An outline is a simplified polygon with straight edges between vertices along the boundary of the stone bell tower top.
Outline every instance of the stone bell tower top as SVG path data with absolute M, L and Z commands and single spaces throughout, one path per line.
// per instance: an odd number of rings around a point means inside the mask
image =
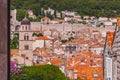
M 28 31 L 31 31 L 31 24 L 29 20 L 25 17 L 21 22 L 21 26 L 19 30 L 20 31 L 26 31 L 24 32 Z
M 21 22 L 21 25 L 30 25 L 31 24 L 29 20 L 25 17 Z

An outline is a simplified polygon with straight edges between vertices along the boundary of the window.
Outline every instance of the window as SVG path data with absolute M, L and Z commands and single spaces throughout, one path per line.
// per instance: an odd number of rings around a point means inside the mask
M 108 54 L 111 55 L 111 51 L 108 51 Z
M 15 28 L 16 32 L 17 31 L 19 30 L 19 26 L 18 24 Z
M 25 50 L 28 50 L 30 48 L 28 47 L 30 46 L 26 45 L 24 46 Z
M 26 25 L 26 29 L 27 31 L 27 27 Z
M 28 59 L 28 57 L 25 58 Z
M 94 73 L 93 76 L 94 78 L 98 78 L 98 74 L 96 73 Z
M 86 78 L 86 75 L 84 74 L 82 74 L 82 78 Z
M 26 36 L 26 40 L 29 40 L 29 36 Z
M 28 34 L 25 34 L 24 36 L 24 40 L 29 40 L 29 38 Z
M 12 19 L 12 16 L 9 17 Z

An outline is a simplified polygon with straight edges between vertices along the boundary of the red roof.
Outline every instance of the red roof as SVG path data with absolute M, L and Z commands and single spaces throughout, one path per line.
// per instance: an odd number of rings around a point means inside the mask
M 107 32 L 107 36 L 108 44 L 111 48 L 112 45 L 114 36 L 114 32 Z
M 38 38 L 37 36 L 37 40 L 49 40 L 51 39 L 46 36 L 39 36 Z

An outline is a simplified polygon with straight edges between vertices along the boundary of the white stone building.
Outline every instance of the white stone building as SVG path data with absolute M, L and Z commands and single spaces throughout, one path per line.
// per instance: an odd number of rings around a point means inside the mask
M 107 21 L 109 19 L 106 17 L 99 17 L 98 21 Z
M 36 19 L 36 17 L 33 12 L 32 10 L 28 10 L 27 12 L 28 12 L 30 18 Z
M 32 35 L 33 33 L 31 29 L 31 24 L 29 20 L 25 18 L 21 21 L 20 29 L 19 30 L 19 55 L 23 57 L 28 60 L 31 60 L 31 66 L 32 64 L 33 55 L 32 50 L 32 46 L 33 40 Z M 18 62 L 18 64 L 19 64 L 19 63 Z M 25 65 L 25 64 L 24 63 L 24 65 Z

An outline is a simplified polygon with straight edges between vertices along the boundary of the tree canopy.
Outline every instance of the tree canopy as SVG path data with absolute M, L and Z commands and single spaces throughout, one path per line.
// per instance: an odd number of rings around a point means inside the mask
M 57 66 L 51 65 L 45 65 L 43 66 L 38 66 L 24 67 L 22 69 L 22 73 L 15 74 L 11 74 L 11 80 L 67 80 L 65 79 L 69 80 L 69 78 L 65 76 Z
M 10 43 L 10 48 L 13 49 L 17 49 L 19 44 L 19 34 L 15 34 L 11 40 Z
M 110 1 L 106 0 L 75 0 L 77 1 L 73 0 L 11 0 L 11 9 L 15 8 L 18 9 L 32 9 L 33 11 L 36 15 L 40 15 L 41 13 L 41 8 L 47 9 L 49 7 L 55 10 L 60 11 L 67 10 L 71 11 L 75 11 L 79 13 L 77 14 L 84 15 L 96 16 L 97 17 L 102 16 L 113 17 L 120 16 L 120 1 L 118 0 L 108 0 Z
M 21 9 L 18 9 L 17 12 L 17 17 L 16 17 L 18 21 L 20 21 L 24 18 L 26 17 L 24 16 L 28 17 L 28 15 L 25 10 Z

